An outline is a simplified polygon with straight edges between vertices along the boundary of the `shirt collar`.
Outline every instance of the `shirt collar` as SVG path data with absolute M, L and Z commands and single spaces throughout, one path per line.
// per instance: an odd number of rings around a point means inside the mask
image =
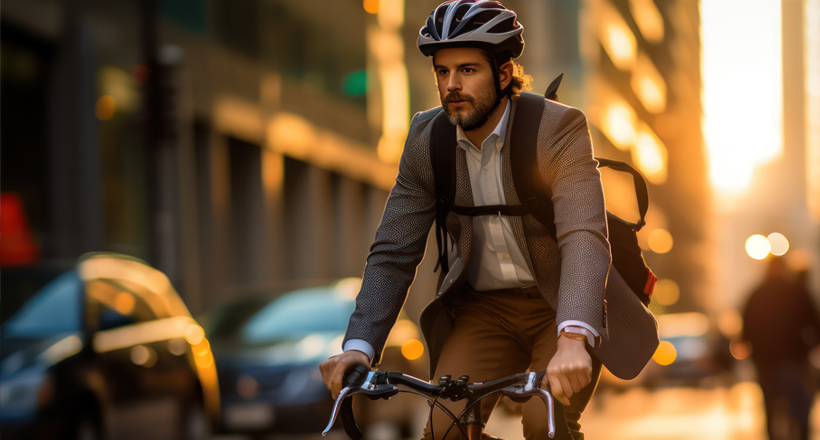
M 507 128 L 509 122 L 510 108 L 510 100 L 508 97 L 506 104 L 505 110 L 502 117 L 491 133 L 484 142 L 486 144 L 488 140 L 497 138 L 499 142 L 496 142 L 496 149 L 499 150 L 504 145 Z M 469 152 L 469 147 L 477 148 L 467 137 L 460 125 L 457 125 L 456 138 L 459 146 Z

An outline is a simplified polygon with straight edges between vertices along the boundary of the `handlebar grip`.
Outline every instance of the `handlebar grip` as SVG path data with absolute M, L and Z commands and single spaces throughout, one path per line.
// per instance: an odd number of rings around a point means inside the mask
M 366 366 L 360 365 L 355 365 L 347 370 L 344 375 L 342 381 L 343 387 L 349 387 L 353 388 L 361 386 L 365 381 L 370 370 Z
M 553 398 L 553 415 L 557 439 L 571 439 L 572 437 L 566 418 L 563 404 L 558 400 Z M 536 373 L 535 383 L 540 385 L 547 373 L 546 368 Z
M 362 440 L 363 434 L 356 422 L 352 406 L 352 395 L 342 401 L 339 410 L 339 417 L 341 420 L 343 428 L 348 437 L 353 440 Z M 370 370 L 366 367 L 362 365 L 357 365 L 348 369 L 345 373 L 342 381 L 343 387 L 355 388 L 361 386 L 365 381 Z
M 341 403 L 339 416 L 341 420 L 343 428 L 348 437 L 353 440 L 361 440 L 363 437 L 363 433 L 356 423 L 352 406 L 352 397 L 348 397 Z
M 556 399 L 552 399 L 554 400 L 554 418 L 556 434 L 554 438 L 559 439 L 571 439 L 573 438 L 568 425 L 566 418 L 564 409 L 564 405 Z
M 547 373 L 547 369 L 542 369 L 536 373 L 535 383 L 536 383 L 539 387 Z

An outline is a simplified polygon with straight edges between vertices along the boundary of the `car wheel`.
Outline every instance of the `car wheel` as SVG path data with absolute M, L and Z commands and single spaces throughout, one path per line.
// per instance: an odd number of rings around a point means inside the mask
M 210 424 L 201 402 L 194 402 L 183 406 L 180 423 L 180 434 L 179 438 L 183 440 L 205 440 L 209 438 L 210 434 Z

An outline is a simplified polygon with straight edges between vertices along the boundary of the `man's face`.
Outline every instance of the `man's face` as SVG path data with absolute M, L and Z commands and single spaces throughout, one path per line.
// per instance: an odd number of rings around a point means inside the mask
M 437 51 L 433 58 L 436 78 L 441 102 L 445 112 L 451 123 L 459 125 L 467 131 L 477 128 L 477 124 L 492 110 L 496 99 L 496 93 L 493 76 L 492 68 L 480 49 L 472 48 L 450 48 Z

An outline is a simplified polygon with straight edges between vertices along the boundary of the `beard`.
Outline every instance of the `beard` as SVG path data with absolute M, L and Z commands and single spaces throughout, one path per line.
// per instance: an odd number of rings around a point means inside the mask
M 489 114 L 495 109 L 497 98 L 495 89 L 491 87 L 487 87 L 485 93 L 475 96 L 460 93 L 456 91 L 448 93 L 442 101 L 443 108 L 448 119 L 452 124 L 461 126 L 463 130 L 470 131 L 479 128 L 485 124 L 489 118 Z M 471 104 L 472 110 L 452 111 L 449 107 L 450 101 L 466 101 Z

